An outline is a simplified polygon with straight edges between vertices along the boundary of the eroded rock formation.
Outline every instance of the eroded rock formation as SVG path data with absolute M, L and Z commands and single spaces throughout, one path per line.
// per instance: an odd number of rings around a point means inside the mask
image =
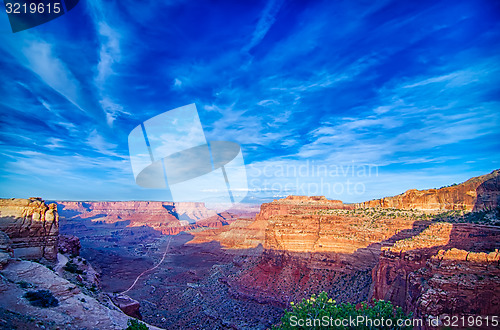
M 59 220 L 59 216 L 57 210 L 57 205 L 53 203 L 48 205 L 41 198 L 32 198 L 28 199 L 0 199 L 0 230 L 6 233 L 12 241 L 12 247 L 15 257 L 19 257 L 29 259 L 38 259 L 43 257 L 49 260 L 55 260 L 57 255 L 57 251 L 59 228 L 58 224 Z
M 77 256 L 80 252 L 81 246 L 79 238 L 73 235 L 59 235 L 59 237 L 58 248 L 60 253 L 72 255 Z
M 227 227 L 195 233 L 194 243 L 216 241 L 231 252 L 240 251 L 234 262 L 237 270 L 225 280 L 232 295 L 267 303 L 286 305 L 290 301 L 296 301 L 323 290 L 338 301 L 356 302 L 372 298 L 389 300 L 420 317 L 436 316 L 453 313 L 477 315 L 494 315 L 499 313 L 500 267 L 499 263 L 500 231 L 498 227 L 465 223 L 436 222 L 423 211 L 387 210 L 376 208 L 355 209 L 338 201 L 328 202 L 321 198 L 293 197 L 262 205 L 256 220 L 238 220 Z M 480 304 L 486 298 L 489 303 Z M 490 196 L 495 195 L 490 188 Z
M 81 247 L 78 237 L 69 235 L 59 235 L 58 223 L 59 217 L 56 204 L 47 204 L 40 198 L 0 200 L 0 261 L 0 326 L 28 328 L 42 327 L 71 329 L 75 328 L 93 328 L 122 329 L 126 327 L 129 317 L 123 313 L 140 318 L 139 303 L 122 294 L 114 303 L 104 294 L 99 291 L 99 275 L 87 261 L 78 255 Z M 25 296 L 28 291 L 49 292 L 55 299 L 56 303 L 46 308 L 34 307 Z M 47 266 L 26 260 L 26 259 L 41 259 Z
M 400 195 L 378 199 L 356 204 L 356 207 L 375 207 L 405 209 L 438 210 L 481 210 L 487 208 L 494 208 L 500 205 L 500 170 L 496 170 L 491 173 L 481 176 L 472 178 L 460 184 L 438 189 L 419 190 L 413 189 L 407 191 Z
M 412 312 L 418 317 L 450 315 L 498 315 L 500 311 L 500 252 L 500 228 L 467 224 L 435 223 L 417 236 L 397 242 L 392 246 L 383 247 L 378 266 L 373 269 L 373 298 L 389 300 Z

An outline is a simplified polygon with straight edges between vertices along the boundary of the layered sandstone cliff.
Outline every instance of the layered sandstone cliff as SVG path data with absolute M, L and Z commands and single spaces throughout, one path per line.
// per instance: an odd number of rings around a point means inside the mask
M 446 315 L 498 315 L 500 311 L 500 241 L 500 228 L 496 227 L 464 224 L 434 223 L 418 235 L 409 239 L 398 241 L 392 246 L 383 247 L 378 266 L 373 269 L 373 298 L 389 300 L 422 318 L 435 317 Z
M 12 247 L 14 256 L 28 259 L 38 259 L 43 257 L 50 260 L 55 260 L 57 255 L 57 251 L 59 228 L 59 217 L 56 204 L 46 204 L 41 198 L 31 198 L 29 199 L 0 199 L 0 230 L 6 233 L 12 241 Z
M 377 263 L 380 252 L 381 243 L 394 237 L 409 237 L 425 228 L 402 212 L 396 217 L 377 218 L 377 214 L 356 209 L 339 201 L 330 201 L 322 197 L 290 196 L 284 199 L 261 205 L 261 210 L 254 221 L 240 219 L 225 228 L 195 233 L 195 238 L 191 243 L 201 243 L 213 240 L 232 251 L 239 250 L 242 259 L 236 263 L 240 270 L 226 280 L 232 294 L 263 302 L 283 304 L 293 300 L 297 301 L 308 295 L 323 290 L 330 292 L 333 297 L 339 301 L 357 302 L 368 298 L 371 281 L 371 271 Z
M 31 329 L 38 328 L 63 329 L 125 329 L 130 318 L 112 304 L 105 304 L 85 292 L 84 288 L 65 279 L 53 271 L 38 263 L 22 260 L 11 260 L 5 268 L 0 271 L 0 312 L 1 326 L 7 328 Z M 48 290 L 58 302 L 55 306 L 44 308 L 34 306 L 24 297 L 28 291 Z M 158 329 L 158 328 L 148 325 L 149 329 Z
M 273 225 L 270 219 L 276 217 L 291 215 L 307 215 L 312 213 L 325 211 L 333 208 L 343 210 L 353 209 L 353 206 L 345 205 L 340 201 L 336 200 L 329 200 L 322 196 L 315 196 L 311 197 L 305 196 L 288 196 L 287 198 L 279 200 L 275 200 L 271 203 L 266 203 L 261 205 L 260 212 L 252 219 L 245 218 L 237 220 L 229 226 L 212 230 L 207 230 L 200 232 L 193 232 L 194 238 L 190 243 L 193 244 L 214 241 L 220 242 L 223 247 L 230 249 L 250 249 L 261 245 L 266 248 L 266 235 L 269 225 Z M 317 231 L 317 227 L 311 230 Z
M 217 241 L 227 249 L 246 251 L 234 260 L 238 270 L 225 281 L 233 295 L 252 299 L 262 302 L 286 305 L 287 301 L 296 301 L 323 290 L 339 302 L 357 302 L 372 298 L 389 300 L 420 317 L 439 316 L 449 313 L 472 315 L 493 315 L 500 312 L 498 299 L 500 284 L 499 263 L 500 231 L 498 227 L 465 223 L 453 223 L 437 222 L 426 211 L 371 208 L 358 209 L 337 201 L 329 202 L 322 198 L 310 198 L 298 196 L 291 196 L 285 199 L 261 205 L 261 210 L 254 221 L 240 220 L 224 228 L 195 233 L 194 243 Z M 488 303 L 480 304 L 483 299 L 488 299 Z M 491 197 L 496 194 L 489 188 Z M 254 249 L 260 245 L 262 250 Z
M 460 184 L 438 189 L 419 190 L 413 189 L 407 191 L 402 194 L 396 196 L 379 199 L 356 204 L 357 208 L 375 207 L 405 209 L 438 210 L 481 210 L 487 208 L 495 208 L 500 206 L 500 170 L 496 170 L 491 173 L 481 176 L 472 178 Z

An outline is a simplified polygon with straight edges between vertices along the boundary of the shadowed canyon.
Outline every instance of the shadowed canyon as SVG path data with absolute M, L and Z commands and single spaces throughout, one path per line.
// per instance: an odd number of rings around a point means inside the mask
M 32 324 L 31 318 L 37 318 L 48 328 L 70 328 L 70 324 L 91 328 L 98 321 L 101 327 L 124 328 L 128 316 L 140 318 L 152 328 L 265 329 L 278 323 L 285 306 L 323 291 L 338 302 L 356 303 L 373 299 L 389 300 L 421 319 L 445 315 L 500 315 L 500 171 L 471 179 L 461 184 L 430 190 L 410 190 L 400 195 L 350 205 L 321 197 L 292 196 L 257 206 L 243 206 L 220 213 L 207 209 L 203 203 L 135 202 L 87 202 L 59 201 L 47 203 L 40 199 L 0 199 L 1 243 L 0 259 L 2 279 L 0 296 L 9 298 L 0 303 L 1 319 L 5 326 Z M 60 301 L 59 306 L 43 310 L 30 306 L 21 298 L 27 288 L 49 288 Z

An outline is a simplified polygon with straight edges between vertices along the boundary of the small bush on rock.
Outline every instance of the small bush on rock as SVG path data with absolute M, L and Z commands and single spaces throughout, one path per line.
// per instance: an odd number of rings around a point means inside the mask
M 127 325 L 129 326 L 124 330 L 148 330 L 149 328 L 143 323 L 142 323 L 135 319 L 129 319 Z
M 65 266 L 64 265 L 64 270 L 65 270 L 71 273 L 82 274 L 83 274 L 83 271 L 79 269 L 77 265 L 71 262 L 67 262 Z
M 37 291 L 31 291 L 27 292 L 24 296 L 30 303 L 30 304 L 34 306 L 46 308 L 51 307 L 55 307 L 59 305 L 58 301 L 49 290 L 39 290 Z

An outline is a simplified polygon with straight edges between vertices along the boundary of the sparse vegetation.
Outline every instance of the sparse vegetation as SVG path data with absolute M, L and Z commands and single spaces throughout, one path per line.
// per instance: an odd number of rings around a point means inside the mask
M 79 269 L 77 265 L 70 261 L 68 261 L 64 267 L 64 271 L 65 270 L 71 273 L 82 274 L 83 274 L 83 271 L 80 269 Z
M 454 183 L 453 184 L 440 187 L 441 188 L 433 188 L 436 189 L 440 189 L 456 186 L 460 184 Z
M 149 329 L 144 323 L 140 322 L 136 319 L 129 319 L 127 323 L 128 327 L 124 330 L 147 330 Z
M 390 218 L 394 219 L 398 218 L 407 220 L 418 221 L 423 221 L 461 223 L 470 223 L 491 225 L 500 226 L 500 207 L 476 211 L 466 211 L 465 209 L 457 210 L 448 210 L 440 212 L 431 212 L 422 210 L 386 208 L 359 208 L 351 210 L 339 209 L 335 209 L 323 210 L 315 213 L 322 215 L 334 215 L 354 217 L 362 217 L 373 223 L 380 220 Z
M 25 298 L 29 301 L 31 305 L 45 308 L 58 306 L 59 305 L 59 301 L 54 297 L 51 291 L 47 290 L 40 290 L 36 291 L 30 291 L 25 294 L 24 297 Z
M 20 288 L 25 289 L 29 288 L 33 288 L 34 286 L 30 283 L 23 280 L 20 281 L 16 283 L 18 284 Z
M 325 324 L 314 324 L 314 320 L 330 320 L 327 322 L 334 322 L 334 320 L 339 320 L 337 326 L 335 323 L 326 325 L 327 328 L 344 329 L 412 329 L 409 327 L 397 326 L 397 320 L 410 320 L 412 315 L 405 315 L 401 307 L 394 307 L 391 302 L 381 300 L 373 301 L 372 305 L 363 302 L 359 308 L 352 304 L 348 303 L 337 304 L 333 299 L 329 298 L 325 292 L 323 292 L 317 296 L 312 295 L 310 299 L 303 299 L 302 302 L 295 304 L 292 301 L 290 310 L 286 309 L 279 325 L 272 327 L 275 329 L 318 329 L 325 328 Z M 357 319 L 358 316 L 362 316 L 368 319 L 386 320 L 386 325 L 390 323 L 393 326 L 382 326 L 370 327 L 363 324 L 358 324 L 354 327 L 349 325 L 349 322 L 344 322 L 343 326 L 341 320 Z M 297 320 L 303 320 L 302 325 Z

